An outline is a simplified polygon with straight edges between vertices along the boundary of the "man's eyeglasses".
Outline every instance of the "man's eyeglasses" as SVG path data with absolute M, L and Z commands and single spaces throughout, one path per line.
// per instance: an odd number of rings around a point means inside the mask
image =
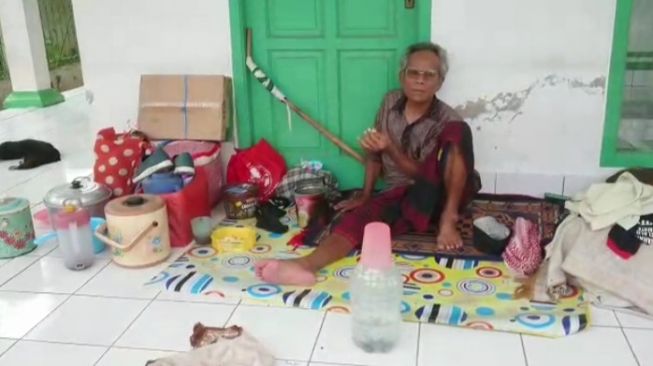
M 434 70 L 421 70 L 409 67 L 405 69 L 405 75 L 406 77 L 411 79 L 418 80 L 421 76 L 423 77 L 425 81 L 432 81 L 436 80 L 439 76 L 439 75 L 438 71 Z

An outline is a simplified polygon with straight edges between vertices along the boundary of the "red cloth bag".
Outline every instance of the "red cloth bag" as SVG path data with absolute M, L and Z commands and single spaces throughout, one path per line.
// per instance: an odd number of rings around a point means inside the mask
M 109 187 L 112 191 L 114 197 L 118 197 L 134 193 L 135 187 L 132 181 L 135 171 L 139 166 L 144 156 L 151 153 L 151 146 L 148 140 L 140 134 L 134 132 L 124 133 L 116 133 L 113 128 L 107 128 L 99 131 L 97 137 L 94 147 L 94 151 L 96 155 L 96 159 L 93 170 L 95 182 L 103 184 Z
M 194 162 L 196 171 L 203 170 L 206 174 L 208 186 L 208 202 L 210 207 L 215 207 L 218 203 L 221 196 L 224 183 L 222 165 L 220 157 L 221 145 L 217 143 L 201 141 L 181 140 L 168 143 L 164 145 L 165 152 L 171 157 L 187 152 L 191 154 Z
M 265 139 L 261 139 L 257 144 L 247 149 L 239 150 L 231 158 L 228 164 L 227 171 L 227 184 L 250 183 L 258 185 L 259 189 L 259 198 L 264 201 L 273 196 L 277 187 L 281 182 L 287 171 L 287 166 L 285 160 Z
M 198 169 L 193 180 L 180 191 L 174 193 L 159 195 L 166 202 L 169 224 L 171 247 L 182 247 L 188 245 L 193 239 L 191 224 L 191 219 L 202 216 L 210 216 L 211 210 L 209 206 L 208 183 L 205 170 Z

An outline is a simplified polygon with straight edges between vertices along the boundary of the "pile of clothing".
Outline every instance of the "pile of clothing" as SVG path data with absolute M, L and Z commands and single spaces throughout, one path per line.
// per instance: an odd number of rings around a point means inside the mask
M 653 315 L 653 186 L 642 182 L 629 172 L 624 172 L 612 183 L 594 184 L 584 193 L 565 204 L 570 213 L 557 229 L 554 239 L 546 248 L 546 257 L 535 278 L 533 300 L 540 301 L 555 301 L 575 290 L 572 286 L 584 288 L 595 305 Z

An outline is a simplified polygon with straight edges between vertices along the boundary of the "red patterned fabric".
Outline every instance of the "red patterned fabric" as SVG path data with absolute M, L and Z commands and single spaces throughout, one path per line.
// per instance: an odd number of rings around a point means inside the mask
M 353 211 L 344 214 L 334 223 L 333 232 L 345 237 L 356 246 L 361 244 L 365 225 L 371 222 L 378 221 L 390 224 L 393 236 L 411 231 L 422 232 L 427 230 L 431 221 L 438 216 L 446 198 L 443 183 L 443 174 L 447 148 L 453 143 L 461 148 L 468 174 L 468 179 L 461 201 L 461 208 L 469 203 L 480 188 L 480 183 L 476 181 L 477 177 L 474 173 L 474 161 L 471 130 L 465 122 L 448 122 L 439 136 L 434 151 L 425 159 L 420 168 L 420 175 L 412 185 L 397 187 L 383 192 L 377 195 L 367 204 Z
M 507 266 L 515 273 L 522 276 L 528 276 L 536 272 L 543 259 L 542 250 L 540 244 L 541 237 L 539 227 L 530 221 L 520 217 L 516 219 L 513 230 L 513 236 L 510 240 L 503 254 L 503 258 Z
M 144 156 L 151 154 L 151 147 L 149 142 L 145 138 L 138 134 L 134 133 L 116 133 L 112 127 L 98 131 L 97 137 L 94 148 L 96 159 L 94 167 L 94 180 L 109 187 L 113 192 L 114 197 L 118 197 L 134 193 L 135 186 L 132 180 L 135 171 L 140 164 Z

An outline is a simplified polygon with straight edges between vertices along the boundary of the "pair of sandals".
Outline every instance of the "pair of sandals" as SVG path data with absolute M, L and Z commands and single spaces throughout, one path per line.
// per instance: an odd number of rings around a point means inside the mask
M 255 216 L 256 218 L 256 226 L 264 230 L 275 233 L 280 234 L 286 233 L 289 229 L 288 226 L 281 223 L 281 219 L 287 214 L 286 210 L 290 205 L 290 200 L 283 197 L 272 197 L 269 201 L 262 204 L 257 207 Z
M 143 161 L 136 171 L 133 181 L 135 183 L 139 183 L 156 173 L 169 172 L 171 169 L 173 174 L 189 176 L 193 176 L 195 173 L 195 166 L 191 153 L 183 153 L 176 156 L 173 161 L 163 149 L 159 148 L 151 155 Z

